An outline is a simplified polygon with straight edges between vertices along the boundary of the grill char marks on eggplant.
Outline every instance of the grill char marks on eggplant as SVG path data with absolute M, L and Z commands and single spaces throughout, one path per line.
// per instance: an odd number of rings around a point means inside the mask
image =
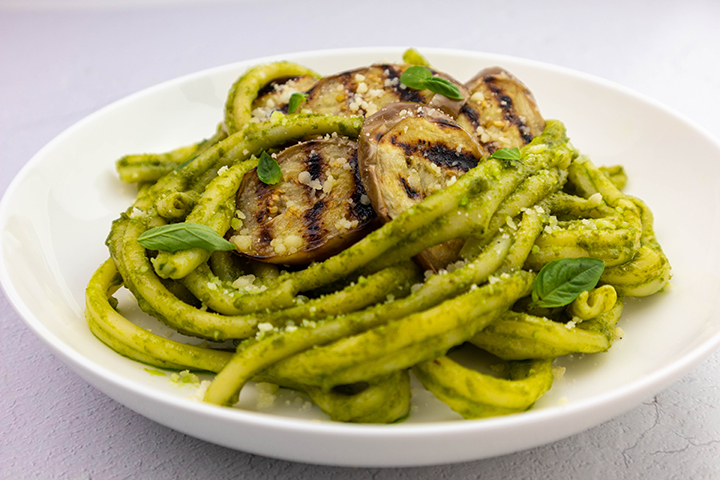
M 352 217 L 362 223 L 368 221 L 367 219 L 371 219 L 375 220 L 377 216 L 364 187 L 359 169 L 358 156 L 358 149 L 356 149 L 352 152 L 349 163 L 354 174 L 354 179 L 355 183 L 358 187 L 353 191 L 351 199 L 353 207 L 350 211 Z
M 544 130 L 545 122 L 539 111 L 532 93 L 515 77 L 505 70 L 498 67 L 492 67 L 481 71 L 465 85 L 471 94 L 467 102 L 461 109 L 457 119 L 460 125 L 475 136 L 486 156 L 501 148 L 511 148 L 520 147 L 528 143 Z
M 437 109 L 410 103 L 399 103 L 390 105 L 367 119 L 361 133 L 359 141 L 359 169 L 361 177 L 372 203 L 379 216 L 385 221 L 391 220 L 429 195 L 446 187 L 451 181 L 477 165 L 483 154 L 475 139 L 452 119 Z M 454 240 L 428 249 L 421 253 L 417 259 L 424 267 L 438 270 L 454 260 L 463 242 Z
M 464 102 L 451 100 L 427 90 L 413 90 L 400 83 L 400 76 L 411 65 L 387 64 L 378 64 L 345 72 L 324 78 L 308 91 L 308 99 L 304 107 L 318 113 L 351 116 L 357 115 L 368 116 L 373 114 L 378 110 L 392 103 L 399 102 L 410 102 L 433 105 L 455 116 Z M 457 85 L 462 92 L 466 92 L 465 87 L 455 79 L 441 72 L 434 72 Z
M 244 178 L 237 196 L 237 208 L 244 225 L 232 232 L 230 239 L 242 255 L 271 263 L 293 265 L 301 265 L 322 260 L 354 243 L 372 228 L 375 215 L 371 206 L 361 204 L 366 197 L 357 170 L 357 144 L 347 139 L 339 137 L 312 140 L 289 147 L 276 155 L 283 174 L 282 179 L 277 185 L 264 185 L 253 170 Z
M 327 232 L 323 224 L 323 211 L 325 207 L 325 203 L 321 200 L 318 200 L 311 208 L 304 213 L 302 217 L 305 222 L 305 228 L 303 234 L 304 239 L 308 250 L 312 250 L 317 248 L 323 244 L 323 234 Z

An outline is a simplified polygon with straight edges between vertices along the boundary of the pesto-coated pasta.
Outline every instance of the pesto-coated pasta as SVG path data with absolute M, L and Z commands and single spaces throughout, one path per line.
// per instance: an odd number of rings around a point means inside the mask
M 302 392 L 335 422 L 392 423 L 411 415 L 410 371 L 438 398 L 467 419 L 525 412 L 553 385 L 552 360 L 564 354 L 606 352 L 618 338 L 617 327 L 627 297 L 652 295 L 662 290 L 671 277 L 671 267 L 655 235 L 652 212 L 645 203 L 622 192 L 628 178 L 622 166 L 598 167 L 574 148 L 561 121 L 540 118 L 530 91 L 506 70 L 490 68 L 464 85 L 445 74 L 427 69 L 429 95 L 404 84 L 401 75 L 409 65 L 383 64 L 326 78 L 299 64 L 281 62 L 253 67 L 231 86 L 222 122 L 213 138 L 163 154 L 126 155 L 116 163 L 121 180 L 139 183 L 136 201 L 113 222 L 106 242 L 111 256 L 92 276 L 86 292 L 86 316 L 90 330 L 102 342 L 128 358 L 163 369 L 215 372 L 203 398 L 210 403 L 233 406 L 247 382 L 269 383 Z M 573 292 L 562 303 L 542 304 L 534 287 L 551 265 L 579 258 L 604 265 L 592 285 Z M 178 332 L 203 339 L 201 346 L 172 341 L 128 321 L 112 295 L 123 286 L 131 292 L 142 310 Z M 507 363 L 504 376 L 481 373 L 460 365 L 445 354 L 468 341 Z M 284 150 L 300 144 L 292 156 L 296 173 L 276 185 L 266 173 Z M 371 173 L 387 155 L 376 155 L 376 148 L 392 148 L 393 159 L 405 152 L 407 168 Z M 267 255 L 252 255 L 261 248 L 282 255 L 304 248 L 300 264 L 288 266 L 266 263 Z M 329 234 L 353 239 L 323 257 L 312 254 Z M 304 229 L 285 233 L 268 225 L 284 212 Z M 170 223 L 174 233 L 153 244 L 144 243 L 143 234 Z M 217 251 L 192 233 L 190 226 L 216 236 L 219 244 L 238 251 Z M 384 205 L 395 191 L 402 193 L 405 207 L 389 216 Z M 342 159 L 312 147 L 323 141 L 344 146 Z M 424 69 L 429 61 L 412 49 L 402 59 Z M 503 100 L 484 98 L 480 82 L 489 82 Z M 405 131 L 382 126 L 383 118 L 405 119 Z M 532 107 L 532 120 L 514 110 L 514 105 Z M 469 144 L 444 143 L 443 130 Z M 302 93 L 298 108 L 288 106 L 292 94 Z M 339 214 L 328 205 L 352 205 Z M 454 90 L 471 97 L 457 101 Z M 393 189 L 383 189 L 381 183 L 392 181 Z

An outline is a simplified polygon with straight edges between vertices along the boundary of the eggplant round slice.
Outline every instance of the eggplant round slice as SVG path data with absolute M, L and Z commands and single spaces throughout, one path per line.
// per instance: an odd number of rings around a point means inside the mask
M 539 111 L 531 91 L 519 80 L 507 71 L 498 67 L 492 67 L 483 70 L 465 84 L 470 93 L 467 102 L 463 105 L 457 118 L 458 123 L 469 132 L 473 133 L 486 156 L 501 148 L 518 148 L 528 143 L 545 129 L 545 121 Z
M 361 178 L 371 202 L 379 216 L 385 221 L 391 220 L 429 195 L 444 188 L 464 173 L 478 164 L 482 157 L 482 151 L 473 137 L 451 118 L 437 109 L 410 103 L 396 103 L 388 106 L 366 119 L 359 138 L 359 155 L 358 160 Z M 463 242 L 459 240 L 452 240 L 423 251 L 416 259 L 424 267 L 437 271 L 456 259 Z
M 464 101 L 455 101 L 427 90 L 414 90 L 400 83 L 400 75 L 412 65 L 396 64 L 378 64 L 349 71 L 323 78 L 312 88 L 308 91 L 307 103 L 302 107 L 316 113 L 352 116 L 370 116 L 387 105 L 397 102 L 411 102 L 425 104 L 437 107 L 454 116 L 460 111 Z M 465 98 L 467 98 L 467 90 L 461 83 L 444 73 L 431 70 L 434 74 L 447 79 L 457 86 Z
M 318 79 L 310 75 L 300 75 L 302 76 L 290 77 L 276 80 L 270 83 L 258 92 L 258 95 L 252 104 L 252 121 L 262 121 L 268 119 L 274 111 L 279 111 L 283 113 L 287 113 L 289 99 L 293 93 L 303 93 L 317 83 Z
M 230 239 L 242 255 L 266 262 L 289 265 L 304 265 L 327 258 L 362 238 L 372 226 L 376 217 L 360 181 L 357 164 L 357 143 L 342 137 L 327 137 L 298 144 L 285 149 L 275 157 L 282 171 L 282 181 L 272 186 L 259 181 L 256 170 L 249 172 L 243 180 L 237 196 L 237 219 Z

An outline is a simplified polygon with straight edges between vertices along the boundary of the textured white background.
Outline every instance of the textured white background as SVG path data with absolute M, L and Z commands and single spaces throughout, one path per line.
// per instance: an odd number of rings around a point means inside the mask
M 708 0 L 656 1 L 607 0 L 602 2 L 509 0 L 479 1 L 274 1 L 210 2 L 161 0 L 155 8 L 139 2 L 75 0 L 63 9 L 57 1 L 0 1 L 0 194 L 4 193 L 13 176 L 47 142 L 86 115 L 129 94 L 177 76 L 236 61 L 289 52 L 340 47 L 391 46 L 445 47 L 512 55 L 547 62 L 591 73 L 633 88 L 681 112 L 716 136 L 720 136 L 720 61 L 720 2 Z M 408 469 L 355 469 L 312 466 L 264 458 L 215 446 L 159 426 L 110 400 L 67 369 L 28 331 L 0 292 L 0 479 L 229 478 L 260 479 L 383 479 L 618 478 L 720 478 L 720 353 L 716 353 L 678 383 L 622 416 L 576 436 L 543 447 L 499 458 L 454 465 Z

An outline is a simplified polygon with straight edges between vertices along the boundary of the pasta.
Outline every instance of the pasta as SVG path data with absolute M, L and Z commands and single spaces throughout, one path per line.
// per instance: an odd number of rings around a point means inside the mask
M 91 277 L 86 294 L 86 318 L 94 336 L 122 355 L 159 368 L 216 372 L 204 398 L 209 403 L 232 406 L 248 381 L 269 383 L 303 392 L 335 421 L 391 424 L 410 415 L 410 370 L 431 393 L 467 419 L 526 411 L 553 385 L 552 362 L 557 356 L 608 351 L 614 341 L 625 297 L 653 295 L 670 281 L 670 265 L 654 235 L 652 211 L 641 201 L 621 192 L 627 180 L 623 167 L 597 167 L 571 145 L 562 122 L 542 119 L 530 91 L 504 69 L 487 69 L 465 84 L 432 69 L 419 53 L 410 49 L 401 64 L 376 65 L 325 77 L 290 61 L 252 67 L 231 87 L 222 124 L 211 138 L 165 154 L 126 155 L 116 163 L 121 180 L 139 184 L 136 200 L 112 225 L 107 241 L 110 257 Z M 125 286 L 142 310 L 180 333 L 204 339 L 208 347 L 174 342 L 134 325 L 117 311 L 113 293 Z M 505 377 L 479 373 L 449 358 L 447 352 L 468 342 L 506 362 Z M 541 292 L 541 282 L 551 282 L 551 295 L 563 297 L 558 304 Z M 145 247 L 148 234 L 160 238 L 162 247 Z M 174 225 L 175 237 L 162 237 L 166 225 Z M 290 257 L 296 265 L 282 265 Z

